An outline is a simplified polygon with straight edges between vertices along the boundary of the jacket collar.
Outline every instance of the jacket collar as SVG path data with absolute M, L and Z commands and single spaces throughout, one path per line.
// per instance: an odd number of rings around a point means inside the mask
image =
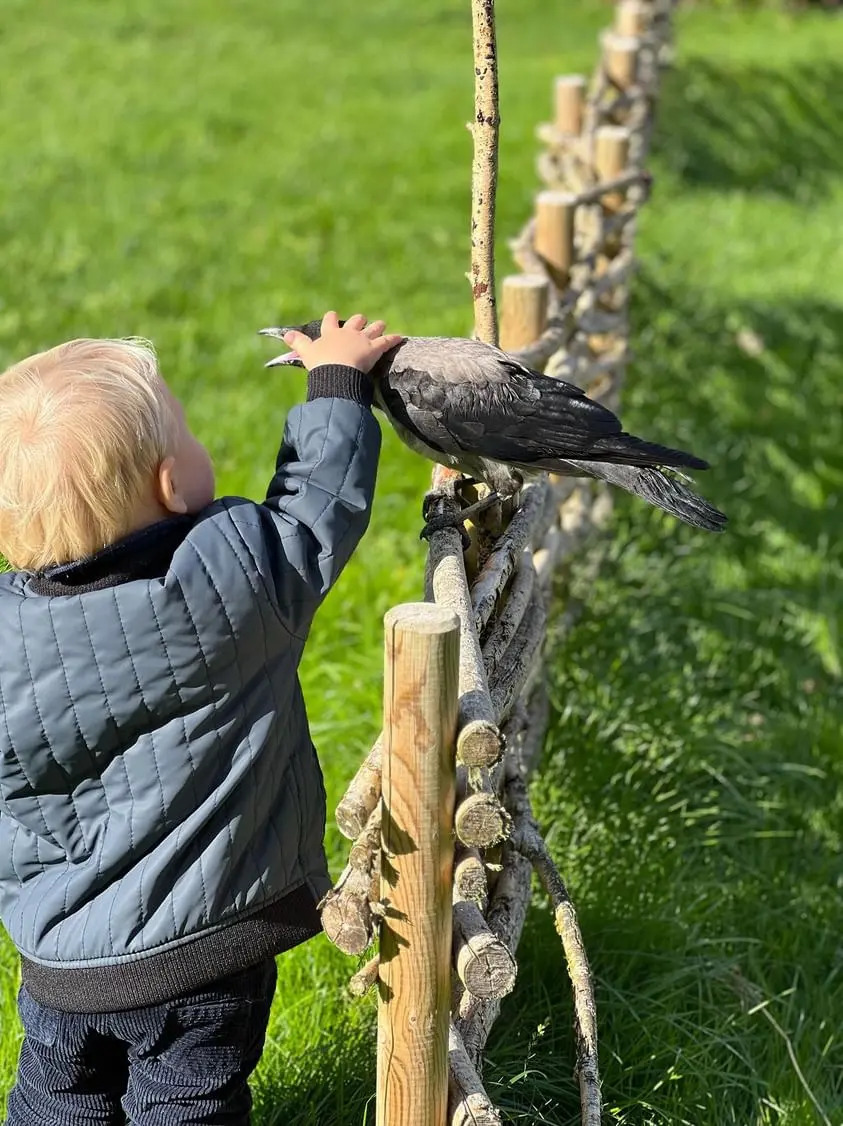
M 192 514 L 171 517 L 133 533 L 86 558 L 48 568 L 44 571 L 34 574 L 28 585 L 34 593 L 50 596 L 73 595 L 115 586 L 134 580 L 148 580 L 164 577 L 171 563 L 173 555 L 187 535 L 196 520 Z

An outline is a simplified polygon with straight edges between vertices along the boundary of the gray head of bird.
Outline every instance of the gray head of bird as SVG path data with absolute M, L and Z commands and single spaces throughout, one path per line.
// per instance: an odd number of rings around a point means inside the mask
M 312 340 L 318 339 L 321 334 L 321 320 L 317 319 L 303 324 L 264 328 L 258 334 L 283 340 L 284 336 L 289 332 L 294 331 L 300 332 Z M 291 351 L 275 357 L 264 365 L 268 368 L 286 365 L 303 366 L 302 360 L 296 351 Z M 342 326 L 346 321 L 340 320 L 338 325 Z

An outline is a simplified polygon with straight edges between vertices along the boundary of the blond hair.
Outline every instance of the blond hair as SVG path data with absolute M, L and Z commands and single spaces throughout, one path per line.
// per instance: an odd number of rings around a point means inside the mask
M 77 339 L 25 359 L 0 376 L 0 551 L 17 570 L 41 570 L 52 564 L 83 558 L 116 541 L 132 529 L 132 519 L 160 464 L 172 448 L 178 422 L 152 346 L 142 340 Z

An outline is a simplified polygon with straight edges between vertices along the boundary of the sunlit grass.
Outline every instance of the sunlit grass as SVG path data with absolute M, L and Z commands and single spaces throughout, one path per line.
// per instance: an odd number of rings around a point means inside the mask
M 725 537 L 704 537 L 622 497 L 604 542 L 601 575 L 590 590 L 576 566 L 572 593 L 586 604 L 578 626 L 552 651 L 552 730 L 533 790 L 538 813 L 577 903 L 597 983 L 604 1090 L 610 1120 L 630 1126 L 805 1126 L 819 1120 L 792 1059 L 835 1126 L 843 1119 L 841 843 L 841 565 L 843 253 L 838 235 L 843 204 L 843 25 L 831 18 L 693 11 L 681 18 L 679 69 L 667 80 L 655 148 L 656 191 L 641 228 L 643 272 L 635 281 L 635 361 L 625 395 L 624 420 L 636 432 L 691 448 L 715 466 L 698 484 L 732 519 Z M 329 19 L 300 1 L 122 3 L 6 0 L 0 43 L 4 102 L 0 364 L 72 335 L 137 333 L 151 337 L 196 429 L 213 449 L 223 490 L 258 495 L 269 477 L 285 412 L 302 394 L 301 376 L 264 372 L 267 347 L 253 332 L 271 321 L 316 315 L 329 306 L 385 316 L 398 331 L 464 333 L 470 321 L 466 272 L 471 81 L 467 3 L 332 5 Z M 302 674 L 332 804 L 378 728 L 383 611 L 422 592 L 418 504 L 430 470 L 387 435 L 371 531 L 317 620 Z M 345 996 L 352 965 L 320 939 L 279 960 L 279 987 L 266 1052 L 255 1081 L 256 1122 L 308 1126 L 373 1122 L 373 1004 Z M 513 1123 L 576 1123 L 570 1007 L 558 943 L 539 895 L 519 950 L 520 980 L 491 1041 L 485 1079 Z M 500 200 L 501 271 L 509 269 L 504 240 L 521 226 L 535 188 L 533 126 L 549 112 L 551 76 L 591 65 L 608 8 L 595 4 L 549 10 L 543 0 L 512 0 L 499 6 L 503 112 Z M 19 1033 L 14 1015 L 15 956 L 0 943 L 0 1088 L 11 1085 Z M 743 1000 L 742 981 L 757 988 L 789 1042 Z M 766 345 L 757 357 L 738 347 L 739 331 L 750 328 Z M 339 834 L 328 831 L 334 871 L 344 862 Z

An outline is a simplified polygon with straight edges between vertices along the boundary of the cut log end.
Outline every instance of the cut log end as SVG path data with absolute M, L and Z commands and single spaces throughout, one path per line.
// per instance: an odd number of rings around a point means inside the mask
M 486 720 L 473 720 L 465 725 L 459 733 L 457 740 L 457 755 L 460 761 L 467 766 L 478 767 L 491 767 L 501 758 L 502 744 L 500 733 L 496 725 Z
M 458 805 L 455 817 L 455 827 L 458 838 L 465 845 L 484 848 L 492 846 L 507 838 L 511 827 L 511 819 L 494 794 L 476 793 L 468 796 Z
M 360 955 L 367 949 L 373 940 L 373 918 L 370 906 L 367 900 L 360 896 L 331 892 L 323 900 L 321 907 L 321 916 L 323 928 L 330 942 L 344 953 L 351 955 Z
M 475 997 L 483 999 L 502 997 L 512 991 L 516 980 L 517 970 L 515 959 L 501 939 L 490 930 L 481 912 L 473 902 L 455 902 L 453 911 L 454 938 L 456 943 L 455 956 L 455 967 L 459 978 L 466 990 Z
M 470 950 L 466 947 L 458 960 L 458 974 L 467 991 L 477 998 L 500 998 L 511 992 L 514 987 L 517 971 L 515 960 L 502 944 L 496 943 L 480 950 Z
M 362 997 L 377 982 L 379 969 L 380 956 L 376 955 L 357 971 L 349 981 L 348 986 L 349 991 L 353 996 Z
M 454 882 L 454 897 L 476 903 L 481 907 L 485 906 L 488 896 L 488 881 L 485 867 L 479 851 L 474 848 L 468 848 L 460 847 L 455 855 Z

